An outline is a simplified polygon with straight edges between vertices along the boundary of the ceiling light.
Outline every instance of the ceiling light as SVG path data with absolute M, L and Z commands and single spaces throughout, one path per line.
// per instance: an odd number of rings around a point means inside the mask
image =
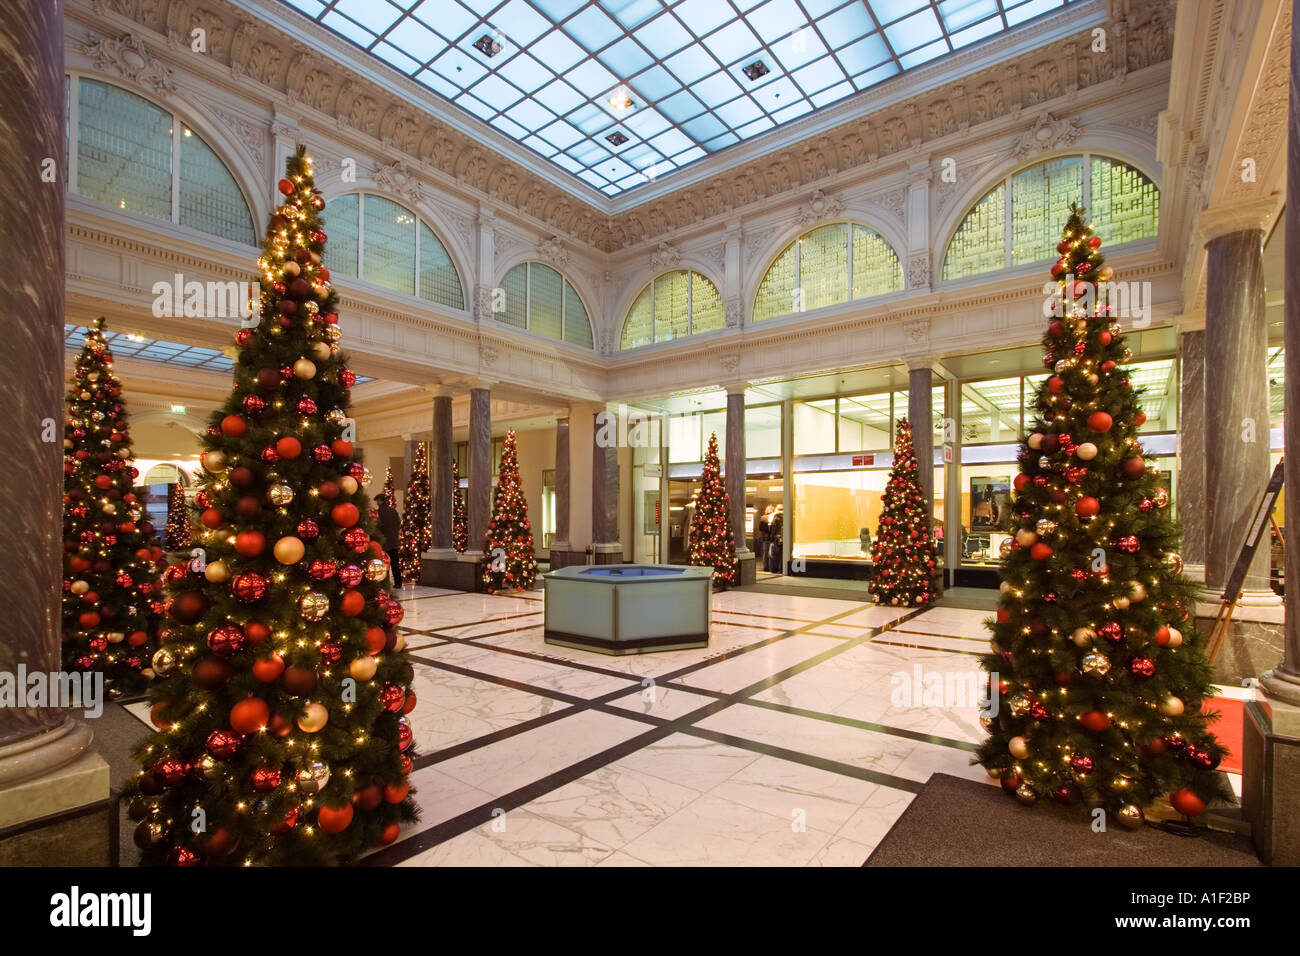
M 494 56 L 500 52 L 502 48 L 502 44 L 491 34 L 485 34 L 474 42 L 473 46 L 489 58 Z
M 622 112 L 634 107 L 635 104 L 626 88 L 619 87 L 611 96 L 608 101 L 610 106 L 617 112 Z
M 742 71 L 749 80 L 755 81 L 768 74 L 770 70 L 762 60 L 757 60 L 744 67 Z
M 628 137 L 620 131 L 616 130 L 605 137 L 613 146 L 620 146 L 628 142 Z

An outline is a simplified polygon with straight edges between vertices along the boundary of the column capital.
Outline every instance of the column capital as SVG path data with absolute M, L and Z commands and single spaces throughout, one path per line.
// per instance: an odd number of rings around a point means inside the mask
M 1256 230 L 1267 233 L 1281 209 L 1283 198 L 1280 194 L 1273 194 L 1262 198 L 1233 204 L 1212 206 L 1199 212 L 1196 222 L 1196 234 L 1198 243 L 1203 245 L 1223 236 L 1234 233 Z
M 749 387 L 749 383 L 744 381 L 733 381 L 724 385 L 726 392 L 728 396 L 739 394 L 743 396 L 745 392 Z
M 449 384 L 437 383 L 431 383 L 420 386 L 421 390 L 429 396 L 433 398 L 445 397 L 454 398 L 455 390 L 453 386 Z
M 927 353 L 903 356 L 909 372 L 923 370 L 932 372 L 939 363 L 938 357 L 932 354 Z

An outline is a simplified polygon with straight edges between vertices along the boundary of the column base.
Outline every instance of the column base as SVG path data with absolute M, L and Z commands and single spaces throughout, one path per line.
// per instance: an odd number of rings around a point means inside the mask
M 114 808 L 110 800 L 110 770 L 105 760 L 92 750 L 84 750 L 71 760 L 0 789 L 0 867 L 68 865 L 83 866 L 107 866 L 112 864 L 112 828 Z M 90 729 L 78 724 L 88 736 Z
M 618 564 L 623 563 L 624 559 L 623 545 L 618 542 L 607 542 L 605 543 L 594 543 L 591 547 L 592 563 L 597 565 L 608 564 Z
M 1204 584 L 1205 580 L 1205 566 L 1202 564 L 1185 564 L 1182 572 L 1184 576 Z
M 1244 710 L 1242 805 L 1243 816 L 1250 823 L 1252 839 L 1263 862 L 1270 865 L 1300 865 L 1300 706 L 1277 700 L 1266 694 L 1262 699 L 1246 703 Z
M 757 562 L 757 555 L 751 550 L 745 549 L 736 551 L 737 567 L 737 586 L 744 586 L 756 584 Z
M 574 550 L 568 541 L 554 541 L 549 552 L 549 570 L 554 571 L 564 567 L 587 564 L 588 554 L 584 551 Z
M 440 551 L 426 553 L 422 558 L 419 581 L 421 585 L 473 592 L 481 589 L 481 564 L 484 557 L 480 554 Z
M 1284 608 L 1280 605 L 1256 605 L 1238 604 L 1213 662 L 1213 680 L 1218 683 L 1239 684 L 1277 666 L 1283 660 L 1284 644 Z M 1199 602 L 1196 613 L 1196 627 L 1207 636 L 1212 629 L 1219 605 Z

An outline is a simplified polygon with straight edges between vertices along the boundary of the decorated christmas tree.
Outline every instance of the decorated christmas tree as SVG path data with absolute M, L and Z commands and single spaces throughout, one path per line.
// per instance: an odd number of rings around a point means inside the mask
M 419 582 L 422 556 L 432 547 L 430 488 L 426 445 L 421 441 L 417 446 L 417 453 L 408 484 L 400 526 L 400 542 L 399 555 L 403 580 L 409 582 Z
M 301 147 L 290 158 L 259 260 L 261 275 L 260 325 L 237 331 L 233 391 L 207 428 L 196 502 L 201 512 L 200 557 L 167 568 L 170 622 L 152 662 L 160 677 L 151 694 L 151 718 L 159 729 L 136 752 L 144 768 L 134 782 L 129 809 L 144 865 L 323 865 L 350 861 L 367 848 L 396 840 L 400 824 L 417 816 L 408 794 L 412 757 L 412 669 L 395 628 L 403 609 L 383 583 L 388 572 L 364 490 L 371 477 L 354 454 L 347 411 L 354 375 L 339 349 L 335 294 L 320 260 L 326 239 L 310 160 Z
M 1044 341 L 1049 376 L 1039 388 L 1014 483 L 1013 540 L 1002 566 L 1001 598 L 992 630 L 992 652 L 982 662 L 999 687 L 996 716 L 982 718 L 989 735 L 977 758 L 1022 804 L 1048 797 L 1062 804 L 1098 808 L 1125 827 L 1141 826 L 1146 808 L 1165 794 L 1176 811 L 1194 817 L 1214 798 L 1232 799 L 1225 781 L 1215 770 L 1225 750 L 1209 732 L 1202 702 L 1212 694 L 1204 638 L 1195 625 L 1195 594 L 1191 582 L 1181 576 L 1180 529 L 1168 512 L 1169 498 L 1136 435 L 1145 418 L 1126 366 L 1133 356 L 1104 299 L 1111 274 L 1080 208 L 1071 210 L 1052 273 L 1060 288 Z
M 485 590 L 489 593 L 505 590 L 524 590 L 533 587 L 537 568 L 532 535 L 527 513 L 527 504 L 520 485 L 515 435 L 512 429 L 505 436 L 498 480 L 494 493 L 492 517 L 485 537 L 483 581 Z
M 395 508 L 396 506 L 394 479 L 392 468 L 388 467 L 386 470 L 385 479 L 381 492 L 376 496 L 377 500 L 385 500 L 391 506 Z
M 688 551 L 690 564 L 700 566 L 712 566 L 714 570 L 713 579 L 715 586 L 724 588 L 736 584 L 737 566 L 734 541 L 729 518 L 729 502 L 722 479 L 716 433 L 710 437 L 701 478 L 701 486 L 690 527 Z
M 458 553 L 466 553 L 468 546 L 468 531 L 466 511 L 464 496 L 460 486 L 460 475 L 457 461 L 453 457 L 452 468 L 453 512 L 452 528 L 453 546 Z
M 114 696 L 141 690 L 147 682 L 161 597 L 158 581 L 162 551 L 153 526 L 132 489 L 138 474 L 133 465 L 128 423 L 120 383 L 114 373 L 112 355 L 103 334 L 104 318 L 94 320 L 75 363 L 71 387 L 68 393 L 64 443 L 64 566 L 62 627 L 64 667 L 70 670 L 102 672 L 106 688 Z
M 184 489 L 178 480 L 169 487 L 168 506 L 165 533 L 165 545 L 168 551 L 178 551 L 190 548 L 192 544 L 192 536 L 189 517 L 189 509 L 185 499 Z
M 933 533 L 931 511 L 919 483 L 918 463 L 914 450 L 910 423 L 904 418 L 897 424 L 893 465 L 883 495 L 881 522 L 872 553 L 873 569 L 869 589 L 879 604 L 895 606 L 923 606 L 932 602 L 940 593 L 942 573 L 939 547 Z

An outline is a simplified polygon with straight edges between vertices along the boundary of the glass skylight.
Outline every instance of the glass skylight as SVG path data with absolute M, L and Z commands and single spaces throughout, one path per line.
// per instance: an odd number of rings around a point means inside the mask
M 281 0 L 612 197 L 698 159 L 864 90 L 894 76 L 1066 5 L 1066 0 L 590 0 Z M 757 61 L 767 70 L 751 81 L 743 71 Z M 620 110 L 610 102 L 623 90 L 633 104 Z M 616 147 L 607 138 L 617 129 L 629 139 Z

